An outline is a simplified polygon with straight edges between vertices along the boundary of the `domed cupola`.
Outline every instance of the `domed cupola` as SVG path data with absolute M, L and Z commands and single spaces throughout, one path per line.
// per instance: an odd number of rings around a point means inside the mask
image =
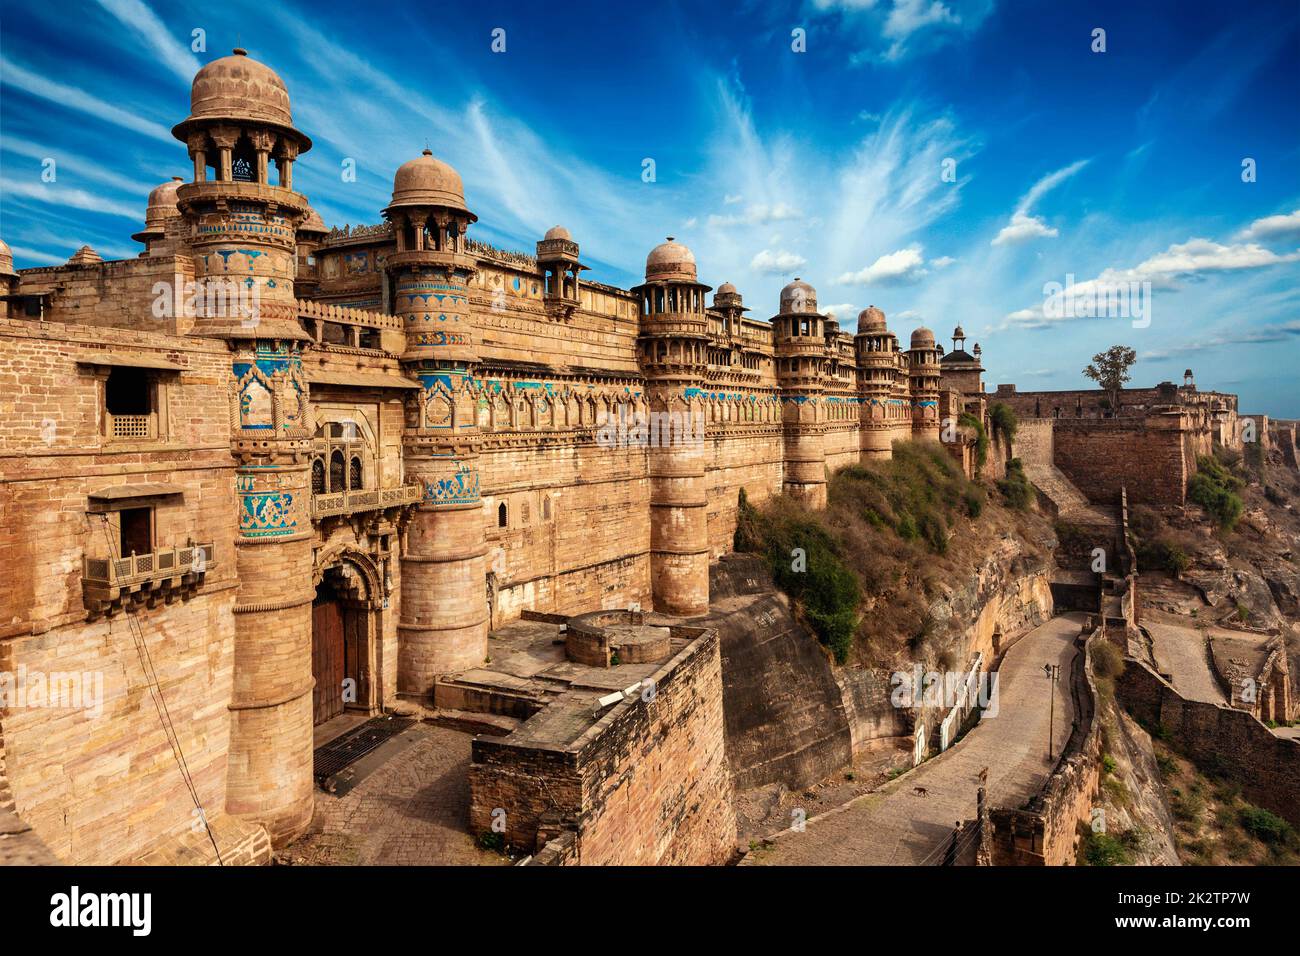
M 477 217 L 466 206 L 462 178 L 452 166 L 434 157 L 427 147 L 420 156 L 401 165 L 395 173 L 391 202 L 385 211 L 386 217 L 391 209 L 439 207 L 461 213 L 471 222 L 477 221 Z
M 580 303 L 579 284 L 580 272 L 588 269 L 579 260 L 579 246 L 567 229 L 559 224 L 549 229 L 536 245 L 536 257 L 539 269 L 542 275 L 545 304 L 549 314 L 555 318 L 567 319 Z
M 651 250 L 646 261 L 645 276 L 647 283 L 653 280 L 666 281 L 697 282 L 696 260 L 691 250 L 671 237 Z
M 462 371 L 477 359 L 476 338 L 469 306 L 469 283 L 478 266 L 467 248 L 467 229 L 478 218 L 466 207 L 462 179 L 453 167 L 437 158 L 426 148 L 419 156 L 402 164 L 394 174 L 392 200 L 382 214 L 392 225 L 397 248 L 388 254 L 385 266 L 392 279 L 394 313 L 401 318 L 407 335 L 403 360 L 419 364 L 412 369 L 426 369 L 426 362 L 445 362 Z
M 873 305 L 869 305 L 867 309 L 862 310 L 858 317 L 858 334 L 875 334 L 887 331 L 886 317 L 883 311 Z
M 210 62 L 200 69 L 192 82 L 190 115 L 172 129 L 173 135 L 185 143 L 193 162 L 193 180 L 176 186 L 175 202 L 188 227 L 188 245 L 196 263 L 196 280 L 205 290 L 203 301 L 227 303 L 197 315 L 192 333 L 232 339 L 305 341 L 309 337 L 299 323 L 295 295 L 297 228 L 308 212 L 307 198 L 293 191 L 292 170 L 298 156 L 311 148 L 311 139 L 294 127 L 287 87 L 276 72 L 238 48 L 233 54 Z M 164 187 L 155 191 L 161 204 L 169 195 Z M 272 182 L 271 162 L 279 173 Z
M 177 192 L 184 180 L 178 176 L 152 189 L 148 197 L 145 215 L 145 225 L 143 230 L 133 235 L 132 240 L 146 244 L 146 254 L 150 244 L 165 237 L 166 224 L 169 220 L 179 218 L 180 212 L 177 203 Z
M 197 123 L 215 121 L 248 122 L 275 126 L 303 140 L 304 149 L 311 147 L 308 138 L 293 127 L 289 95 L 284 82 L 274 70 L 262 63 L 249 57 L 246 50 L 236 47 L 231 55 L 214 60 L 200 69 L 193 79 L 191 89 L 191 115 L 176 127 L 175 133 L 183 139 L 184 129 Z
M 10 246 L 2 240 L 0 240 L 0 281 L 15 279 L 20 278 L 14 269 L 13 256 Z
M 797 277 L 781 290 L 779 310 L 781 314 L 808 314 L 817 312 L 817 304 L 816 291 L 811 285 Z
M 705 297 L 710 287 L 699 282 L 695 258 L 690 249 L 671 236 L 651 250 L 646 259 L 645 282 L 630 291 L 640 297 L 640 317 L 638 343 L 638 354 L 642 371 L 659 387 L 692 387 L 702 379 L 707 369 L 709 328 Z

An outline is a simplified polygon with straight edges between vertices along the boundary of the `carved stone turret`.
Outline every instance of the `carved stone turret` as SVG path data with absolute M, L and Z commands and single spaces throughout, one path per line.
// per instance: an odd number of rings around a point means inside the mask
M 812 508 L 823 508 L 826 502 L 825 416 L 822 405 L 827 357 L 825 334 L 826 317 L 817 311 L 816 291 L 811 285 L 797 278 L 781 290 L 779 312 L 772 320 L 777 381 L 780 387 L 783 416 L 785 470 L 784 491 Z
M 708 567 L 707 504 L 704 477 L 704 405 L 701 393 L 708 362 L 708 320 L 704 295 L 710 288 L 698 281 L 695 259 L 690 250 L 670 237 L 648 254 L 644 283 L 632 290 L 641 304 L 637 351 L 646 386 L 650 414 L 649 459 L 651 526 L 651 584 L 656 610 L 688 617 L 708 612 Z

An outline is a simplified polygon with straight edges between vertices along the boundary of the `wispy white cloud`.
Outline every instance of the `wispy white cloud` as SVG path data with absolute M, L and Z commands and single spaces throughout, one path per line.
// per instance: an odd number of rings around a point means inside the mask
M 870 265 L 855 272 L 847 272 L 839 276 L 837 283 L 844 285 L 865 285 L 878 284 L 885 285 L 915 283 L 928 274 L 920 245 L 914 245 L 879 257 Z
M 25 182 L 6 178 L 0 181 L 0 191 L 7 196 L 17 196 L 94 212 L 118 216 L 134 221 L 143 221 L 143 210 L 136 206 L 110 201 L 80 189 L 55 183 Z
M 1088 160 L 1080 160 L 1040 178 L 1021 199 L 1012 214 L 1010 222 L 1000 230 L 990 244 L 996 246 L 1020 244 L 1036 238 L 1055 237 L 1059 235 L 1059 230 L 1049 226 L 1039 217 L 1031 215 L 1030 211 L 1034 204 L 1048 192 L 1077 173 L 1088 164 Z
M 992 0 L 843 0 L 812 0 L 809 10 L 813 16 L 837 17 L 840 23 L 860 32 L 864 48 L 853 56 L 852 62 L 857 65 L 872 61 L 899 62 L 921 49 L 932 49 L 971 33 L 978 29 L 995 7 Z
M 1129 268 L 1107 268 L 1094 278 L 1074 283 L 1046 296 L 1041 304 L 1011 312 L 1005 318 L 1002 328 L 1014 326 L 1039 327 L 1069 321 L 1079 315 L 1079 310 L 1069 308 L 1070 302 L 1106 301 L 1118 294 L 1129 294 L 1137 287 L 1147 285 L 1153 290 L 1176 291 L 1183 283 L 1216 274 L 1242 272 L 1300 261 L 1300 252 L 1278 254 L 1256 243 L 1220 243 L 1204 238 L 1193 238 L 1184 243 L 1175 244 Z
M 1138 357 L 1143 360 L 1156 360 L 1215 350 L 1234 345 L 1260 344 L 1296 340 L 1300 339 L 1300 319 L 1248 329 L 1226 329 L 1215 335 L 1144 351 Z
M 6 135 L 0 142 L 0 150 L 36 160 L 32 170 L 44 170 L 42 165 L 48 158 L 55 161 L 56 175 L 70 174 L 74 179 L 95 182 L 127 193 L 142 196 L 158 184 L 135 180 L 121 174 L 101 163 L 59 147 L 49 147 L 14 135 Z M 139 212 L 141 218 L 145 212 L 142 205 Z
M 1236 235 L 1238 239 L 1267 241 L 1300 239 L 1300 209 L 1290 213 L 1270 216 L 1257 219 Z
M 49 79 L 24 67 L 0 53 L 0 83 L 11 86 L 37 97 L 92 116 L 109 123 L 175 145 L 176 141 L 166 127 L 142 118 L 129 110 L 111 104 L 76 87 Z
M 187 46 L 176 41 L 175 37 L 149 6 L 139 0 L 97 0 L 101 5 L 146 43 L 161 62 L 174 72 L 187 86 L 201 65 Z
M 776 251 L 764 249 L 754 256 L 748 267 L 755 272 L 768 275 L 784 275 L 807 264 L 807 260 L 803 257 L 788 251 Z

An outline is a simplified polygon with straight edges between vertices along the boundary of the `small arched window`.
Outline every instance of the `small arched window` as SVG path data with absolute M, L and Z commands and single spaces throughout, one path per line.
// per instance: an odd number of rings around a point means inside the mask
M 313 494 L 323 494 L 325 491 L 325 468 L 322 459 L 314 459 L 312 463 L 311 485 Z
M 508 524 L 508 515 L 506 503 L 503 502 L 499 504 L 497 512 L 497 526 L 500 528 L 506 528 Z
M 361 459 L 358 457 L 353 457 L 350 462 L 349 475 L 349 487 L 353 490 L 357 490 L 363 488 L 362 467 Z
M 342 451 L 336 449 L 331 455 L 329 471 L 329 491 L 338 492 L 345 490 L 345 473 L 346 467 L 345 458 Z

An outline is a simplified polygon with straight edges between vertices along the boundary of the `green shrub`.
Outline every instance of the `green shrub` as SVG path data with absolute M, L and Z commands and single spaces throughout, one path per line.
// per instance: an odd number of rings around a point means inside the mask
M 989 406 L 988 415 L 994 433 L 1002 435 L 1005 441 L 1010 443 L 1014 437 L 1018 424 L 1015 412 L 1005 403 L 999 402 Z
M 1198 456 L 1198 471 L 1189 482 L 1187 492 L 1189 499 L 1202 507 L 1223 530 L 1231 531 L 1243 513 L 1244 505 L 1238 493 L 1244 486 L 1242 480 L 1234 475 L 1214 456 Z
M 861 585 L 841 555 L 836 541 L 815 515 L 788 506 L 759 512 L 750 505 L 742 493 L 738 505 L 739 511 L 736 539 L 737 549 L 764 555 L 772 572 L 775 583 L 802 608 L 806 619 L 821 642 L 831 649 L 837 662 L 843 663 L 848 660 L 858 619 L 857 610 L 861 600 Z
M 1105 639 L 1101 639 L 1091 643 L 1091 655 L 1094 675 L 1103 679 L 1112 680 L 1119 677 L 1124 671 L 1124 657 L 1119 648 L 1113 643 Z
M 997 481 L 997 486 L 1008 506 L 1017 510 L 1027 510 L 1036 498 L 1035 491 L 1032 484 L 1024 473 L 1022 464 L 1018 458 L 1013 458 L 1008 462 L 1006 477 Z
M 982 469 L 986 462 L 989 444 L 989 439 L 982 421 L 976 416 L 968 412 L 962 412 L 958 419 L 958 424 L 970 428 L 976 432 L 976 459 L 977 469 Z
M 1131 865 L 1133 861 L 1132 852 L 1123 841 L 1107 833 L 1098 833 L 1089 831 L 1083 844 L 1083 859 L 1088 866 L 1116 866 Z
M 1117 764 L 1115 760 L 1111 755 L 1107 754 L 1102 757 L 1102 769 L 1105 774 L 1114 774 L 1117 768 Z
M 1292 829 L 1290 824 L 1285 820 L 1265 809 L 1247 805 L 1240 810 L 1239 819 L 1243 828 L 1254 837 L 1265 843 L 1283 843 Z
M 933 552 L 941 555 L 946 553 L 948 544 L 947 528 L 942 519 L 933 512 L 927 512 L 921 516 L 919 531 Z
M 973 519 L 977 519 L 982 513 L 985 501 L 984 491 L 975 485 L 968 489 L 963 497 L 963 501 L 968 516 Z
M 1187 570 L 1191 562 L 1189 555 L 1179 546 L 1163 539 L 1153 541 L 1142 541 L 1136 550 L 1140 568 L 1163 569 L 1175 575 L 1179 575 Z

